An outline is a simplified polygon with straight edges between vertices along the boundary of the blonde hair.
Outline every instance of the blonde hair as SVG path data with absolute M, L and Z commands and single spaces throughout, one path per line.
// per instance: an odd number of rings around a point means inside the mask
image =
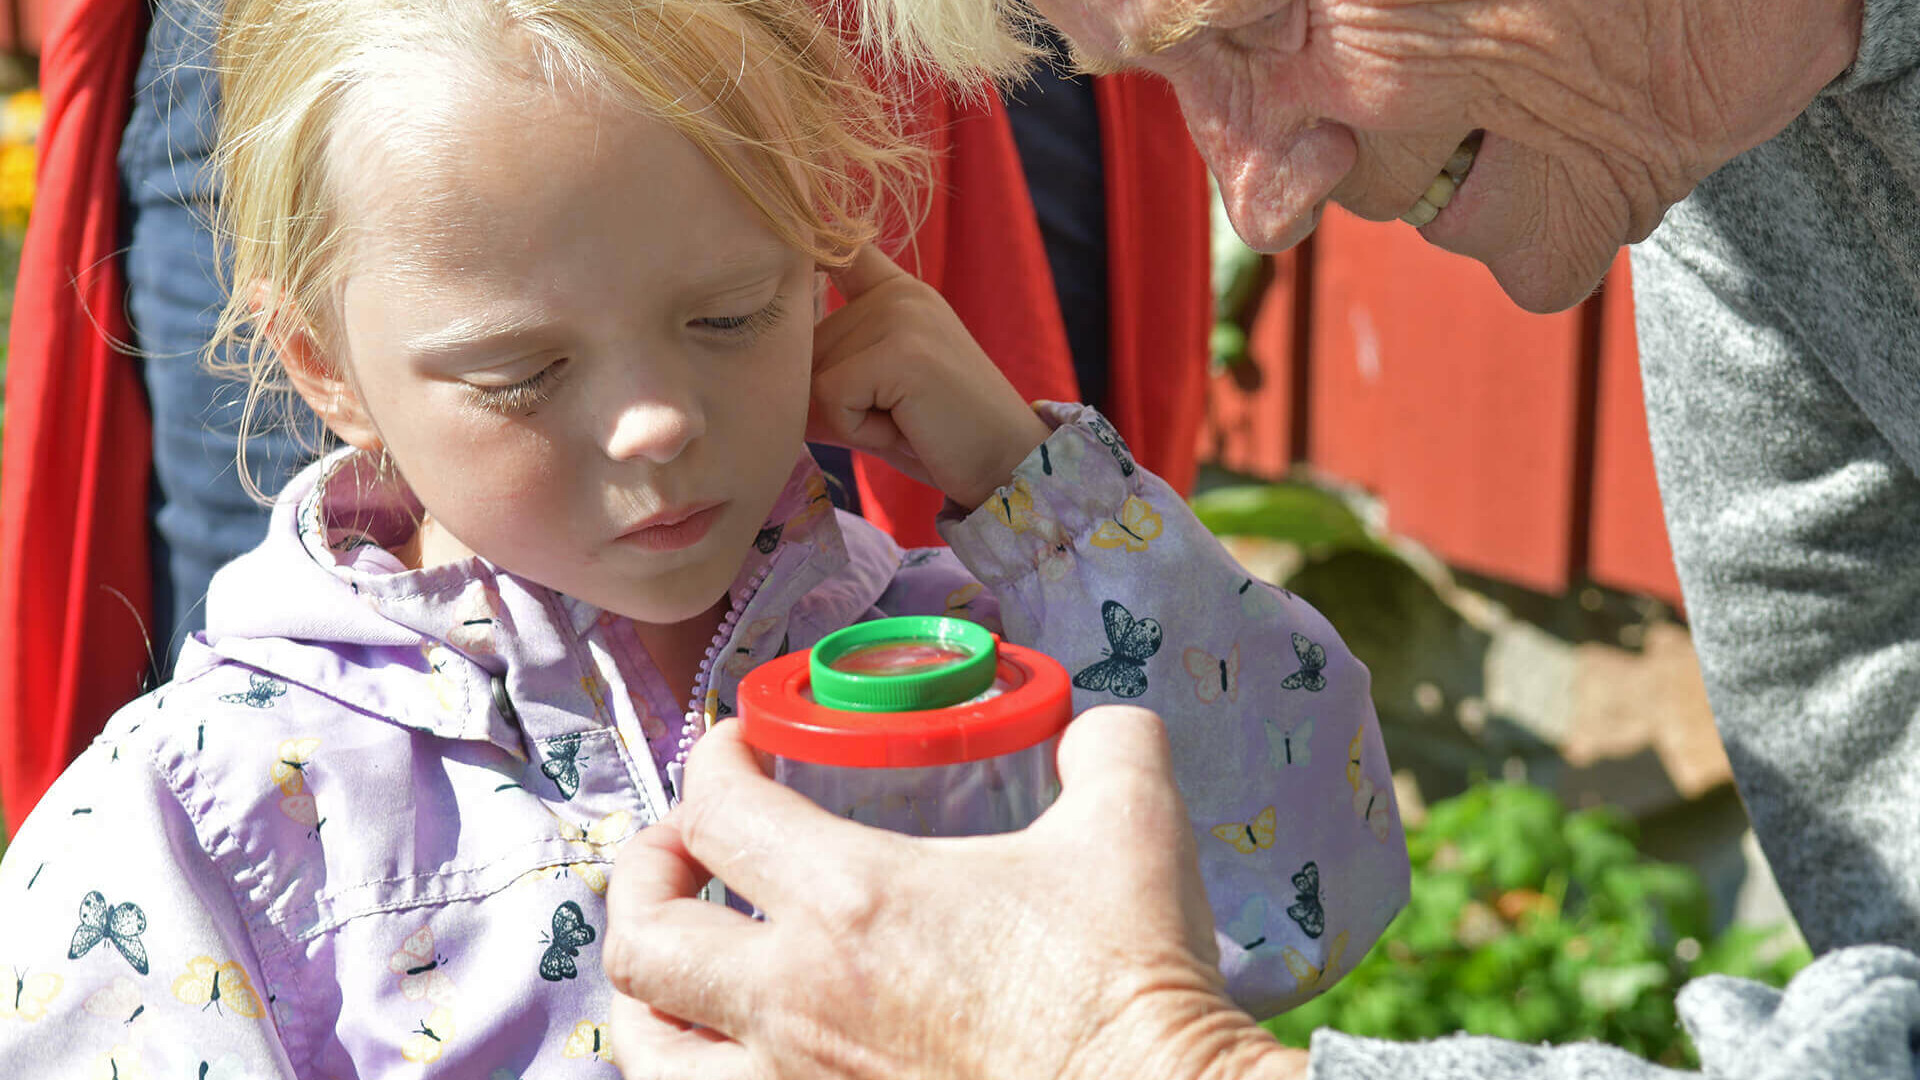
M 231 255 L 228 297 L 207 351 L 208 364 L 249 383 L 239 431 L 243 447 L 268 398 L 293 392 L 267 337 L 298 333 L 329 344 L 349 231 L 341 211 L 341 184 L 329 151 L 361 85 L 436 56 L 498 73 L 526 73 L 552 90 L 601 95 L 669 126 L 697 146 L 788 245 L 826 265 L 845 265 L 865 243 L 910 231 L 923 204 L 929 170 L 925 151 L 908 139 L 894 106 L 863 79 L 848 44 L 821 24 L 804 0 L 228 0 L 214 54 L 222 92 L 220 133 L 213 160 L 221 187 L 215 226 Z M 311 451 L 328 439 L 323 427 L 295 433 Z M 262 496 L 241 457 L 242 481 L 256 497 Z

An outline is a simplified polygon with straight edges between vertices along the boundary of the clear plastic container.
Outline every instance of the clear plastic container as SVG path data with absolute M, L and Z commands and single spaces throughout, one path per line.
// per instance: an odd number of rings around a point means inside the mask
M 1003 643 L 975 624 L 950 618 L 908 617 L 859 624 L 824 638 L 813 650 L 772 660 L 749 674 L 740 687 L 740 712 L 747 741 L 775 757 L 775 778 L 837 815 L 877 827 L 922 836 L 966 836 L 1018 830 L 1033 821 L 1059 794 L 1055 752 L 1060 732 L 1071 717 L 1071 690 L 1066 670 L 1044 654 Z

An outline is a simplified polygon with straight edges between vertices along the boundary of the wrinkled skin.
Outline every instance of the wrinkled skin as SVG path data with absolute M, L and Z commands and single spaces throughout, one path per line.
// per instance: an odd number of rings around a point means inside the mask
M 1196 0 L 1035 0 L 1035 6 L 1068 36 L 1090 67 L 1139 66 L 1165 76 L 1175 88 L 1197 144 L 1220 185 L 1235 228 L 1256 249 L 1281 250 L 1308 235 L 1328 199 L 1370 220 L 1387 220 L 1407 212 L 1463 138 L 1476 129 L 1487 133 L 1476 164 L 1452 204 L 1421 232 L 1431 243 L 1483 261 L 1515 302 L 1535 312 L 1567 308 L 1591 292 L 1621 245 L 1646 237 L 1669 207 L 1721 164 L 1775 135 L 1851 62 L 1860 41 L 1861 0 L 1215 0 L 1203 29 L 1183 37 L 1168 21 Z
M 610 887 L 605 969 L 618 991 L 613 1024 L 617 1061 L 628 1079 L 1076 1080 L 1288 1077 L 1299 1075 L 1304 1055 L 1282 1049 L 1225 997 L 1190 824 L 1173 782 L 1164 728 L 1148 711 L 1118 706 L 1090 710 L 1069 727 L 1058 753 L 1064 794 L 1023 833 L 930 841 L 873 830 L 837 818 L 764 776 L 732 721 L 697 742 L 687 768 L 687 801 L 623 848 Z M 762 906 L 764 924 L 693 896 L 712 873 Z

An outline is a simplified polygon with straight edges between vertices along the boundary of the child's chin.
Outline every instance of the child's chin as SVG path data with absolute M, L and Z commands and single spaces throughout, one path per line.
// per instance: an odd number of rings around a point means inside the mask
M 662 581 L 650 583 L 658 587 L 650 595 L 638 596 L 631 594 L 608 597 L 598 602 L 591 598 L 583 598 L 603 609 L 639 622 L 656 625 L 672 625 L 696 619 L 727 603 L 732 574 L 708 580 L 709 575 L 697 569 L 689 569 Z

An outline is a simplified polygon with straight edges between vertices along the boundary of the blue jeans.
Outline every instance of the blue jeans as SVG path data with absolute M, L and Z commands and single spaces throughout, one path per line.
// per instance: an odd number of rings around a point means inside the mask
M 137 78 L 135 99 L 119 152 L 129 315 L 153 414 L 153 476 L 150 511 L 155 626 L 148 628 L 164 675 L 170 671 L 181 640 L 204 626 L 204 598 L 211 575 L 228 560 L 258 544 L 267 529 L 268 509 L 244 492 L 237 462 L 239 413 L 246 386 L 211 374 L 200 362 L 225 296 L 216 248 L 209 224 L 216 194 L 206 172 L 217 102 L 217 83 L 208 70 L 212 6 L 195 0 L 160 0 Z M 245 451 L 246 466 L 263 492 L 276 493 L 306 457 L 272 414 L 257 420 Z

